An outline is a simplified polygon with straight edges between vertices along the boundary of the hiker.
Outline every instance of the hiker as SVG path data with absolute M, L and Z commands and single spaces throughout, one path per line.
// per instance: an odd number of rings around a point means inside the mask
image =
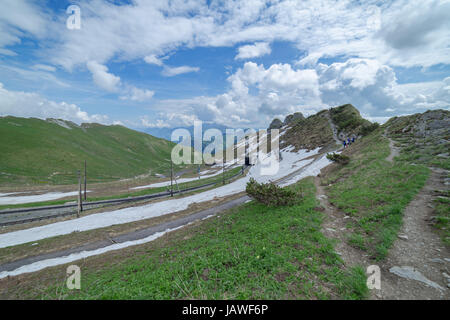
M 343 144 L 344 148 L 346 148 L 346 141 L 344 139 Z
M 351 142 L 349 137 L 347 140 L 347 144 L 350 145 L 351 145 Z
M 352 143 L 356 142 L 355 141 L 355 137 L 352 137 Z

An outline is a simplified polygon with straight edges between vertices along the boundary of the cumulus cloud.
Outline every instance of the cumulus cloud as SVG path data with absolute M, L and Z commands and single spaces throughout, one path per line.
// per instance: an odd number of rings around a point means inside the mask
M 7 115 L 21 117 L 34 117 L 42 119 L 51 118 L 59 118 L 72 121 L 76 123 L 87 122 L 96 122 L 106 124 L 110 123 L 108 116 L 95 114 L 96 115 L 90 115 L 86 112 L 80 109 L 77 105 L 64 102 L 57 102 L 48 100 L 36 93 L 23 92 L 19 91 L 13 91 L 7 90 L 0 82 L 0 116 L 5 116 Z
M 146 101 L 152 99 L 155 93 L 153 91 L 145 89 L 141 89 L 134 87 L 128 87 L 128 92 L 124 95 L 120 97 L 123 100 L 128 100 L 141 102 Z
M 162 66 L 163 64 L 162 60 L 158 58 L 154 55 L 150 55 L 145 57 L 144 56 L 144 61 L 149 64 L 153 64 L 158 66 Z
M 162 73 L 163 76 L 170 77 L 182 74 L 194 72 L 198 72 L 200 70 L 198 67 L 184 66 L 176 67 L 164 66 Z
M 238 48 L 238 53 L 235 58 L 236 60 L 241 59 L 247 59 L 254 58 L 266 55 L 271 53 L 271 51 L 270 44 L 265 42 L 260 42 L 252 45 L 248 45 L 242 46 Z
M 120 83 L 120 77 L 114 75 L 108 72 L 108 68 L 105 66 L 98 63 L 94 61 L 90 61 L 86 64 L 88 69 L 92 74 L 93 80 L 96 85 L 105 90 L 109 92 L 118 92 L 118 86 Z
M 439 81 L 427 83 L 405 84 L 398 84 L 395 72 L 392 68 L 377 61 L 364 59 L 350 59 L 343 63 L 335 63 L 328 65 L 322 64 L 318 65 L 320 97 L 323 103 L 332 106 L 351 103 L 358 107 L 365 114 L 373 118 L 386 116 L 386 112 L 400 114 L 408 114 L 436 108 L 449 108 L 450 102 L 449 78 Z
M 172 126 L 167 123 L 167 122 L 161 119 L 157 119 L 156 121 L 151 121 L 148 116 L 144 116 L 140 118 L 140 125 L 146 128 L 168 128 Z
M 250 126 L 263 128 L 275 117 L 283 118 L 289 114 L 299 111 L 308 116 L 322 109 L 349 103 L 354 105 L 369 119 L 380 122 L 388 120 L 386 115 L 409 114 L 437 108 L 450 109 L 450 77 L 440 81 L 412 84 L 398 84 L 394 69 L 376 60 L 351 58 L 344 62 L 317 65 L 315 69 L 294 68 L 291 64 L 274 64 L 267 68 L 249 61 L 228 78 L 230 85 L 229 91 L 215 97 L 196 97 L 198 98 L 161 101 L 160 109 L 177 110 L 178 114 L 233 127 L 243 127 Z M 171 124 L 173 120 L 178 124 L 178 119 L 160 114 L 165 124 Z
M 167 124 L 180 125 L 183 121 L 188 122 L 197 119 L 232 127 L 246 127 L 250 124 L 256 127 L 265 127 L 267 122 L 272 120 L 273 116 L 280 116 L 300 110 L 307 113 L 311 113 L 318 110 L 322 107 L 318 92 L 319 85 L 316 70 L 312 69 L 294 69 L 290 64 L 274 64 L 267 68 L 252 62 L 247 62 L 227 79 L 230 85 L 229 91 L 214 97 L 199 97 L 188 99 L 163 100 L 151 107 L 156 110 L 166 111 L 159 116 Z M 167 110 L 174 110 L 174 112 L 167 112 Z

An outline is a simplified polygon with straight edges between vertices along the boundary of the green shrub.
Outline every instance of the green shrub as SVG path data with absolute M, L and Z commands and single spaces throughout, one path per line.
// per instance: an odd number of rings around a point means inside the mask
M 374 131 L 380 127 L 379 123 L 375 122 L 376 123 L 371 123 L 373 124 L 363 126 L 361 130 L 361 134 L 364 136 L 369 134 L 370 133 Z
M 327 154 L 327 159 L 329 159 L 329 160 L 337 163 L 342 164 L 344 165 L 349 163 L 350 162 L 350 158 L 347 156 L 339 154 L 333 153 L 331 154 Z
M 283 188 L 273 183 L 258 183 L 255 179 L 251 178 L 246 187 L 246 191 L 248 195 L 257 201 L 266 205 L 271 206 L 291 206 L 297 204 L 302 199 L 301 195 L 294 191 L 287 188 Z

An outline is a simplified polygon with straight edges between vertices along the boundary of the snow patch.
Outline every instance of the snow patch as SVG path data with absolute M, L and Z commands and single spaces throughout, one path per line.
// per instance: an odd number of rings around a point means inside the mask
M 74 196 L 78 194 L 78 190 L 73 192 L 56 192 L 48 193 L 40 195 L 20 196 L 5 196 L 9 194 L 0 195 L 0 205 L 6 205 L 21 204 L 39 202 L 49 201 L 63 198 L 65 197 Z
M 162 236 L 167 233 L 178 229 L 182 227 L 175 228 L 171 229 L 164 230 L 166 231 L 156 233 L 148 237 L 142 239 L 120 243 L 105 247 L 90 251 L 83 251 L 78 253 L 74 253 L 64 257 L 61 257 L 44 260 L 20 267 L 12 271 L 6 271 L 0 272 L 0 279 L 4 278 L 8 276 L 14 276 L 26 273 L 36 272 L 45 268 L 64 264 L 72 262 L 78 260 L 112 251 L 122 249 L 128 247 L 142 244 L 150 242 Z

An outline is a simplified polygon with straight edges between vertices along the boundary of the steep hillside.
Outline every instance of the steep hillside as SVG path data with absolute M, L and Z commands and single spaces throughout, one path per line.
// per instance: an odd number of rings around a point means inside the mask
M 376 129 L 377 125 L 373 124 L 369 121 L 361 117 L 360 113 L 354 106 L 350 104 L 345 105 L 330 109 L 329 112 L 331 119 L 336 126 L 338 131 L 338 138 L 343 140 L 349 137 L 356 136 L 360 136 L 364 135 L 368 133 L 374 129 Z
M 98 124 L 83 124 L 79 126 L 72 122 L 53 119 L 42 120 L 33 118 L 27 119 L 7 116 L 0 118 L 0 145 L 2 152 L 0 159 L 0 184 L 5 185 L 30 184 L 67 184 L 76 182 L 76 171 L 83 168 L 84 160 L 88 162 L 88 174 L 91 182 L 102 182 L 149 173 L 150 170 L 167 170 L 170 165 L 166 160 L 170 158 L 170 154 L 173 143 L 120 126 L 106 126 Z
M 420 163 L 438 167 L 448 170 L 450 170 L 449 152 L 450 148 L 450 111 L 444 110 L 434 110 L 423 113 L 407 116 L 391 118 L 385 125 L 387 133 L 400 145 L 402 158 L 416 163 Z
M 292 121 L 285 122 L 280 131 L 284 132 L 280 144 L 282 148 L 292 145 L 295 147 L 295 150 L 302 149 L 314 149 L 318 147 L 323 147 L 325 148 L 333 146 L 337 142 L 345 140 L 350 137 L 360 137 L 369 133 L 378 127 L 378 124 L 373 124 L 369 121 L 362 118 L 359 112 L 354 106 L 349 104 L 321 111 L 318 113 L 307 118 L 299 117 L 292 115 L 287 117 Z
M 281 138 L 280 147 L 283 148 L 291 145 L 295 147 L 295 151 L 302 149 L 306 149 L 310 150 L 327 145 L 334 142 L 333 137 L 333 133 L 328 120 L 327 114 L 327 110 L 322 111 L 305 119 L 301 119 L 292 122 L 287 126 L 286 131 Z

